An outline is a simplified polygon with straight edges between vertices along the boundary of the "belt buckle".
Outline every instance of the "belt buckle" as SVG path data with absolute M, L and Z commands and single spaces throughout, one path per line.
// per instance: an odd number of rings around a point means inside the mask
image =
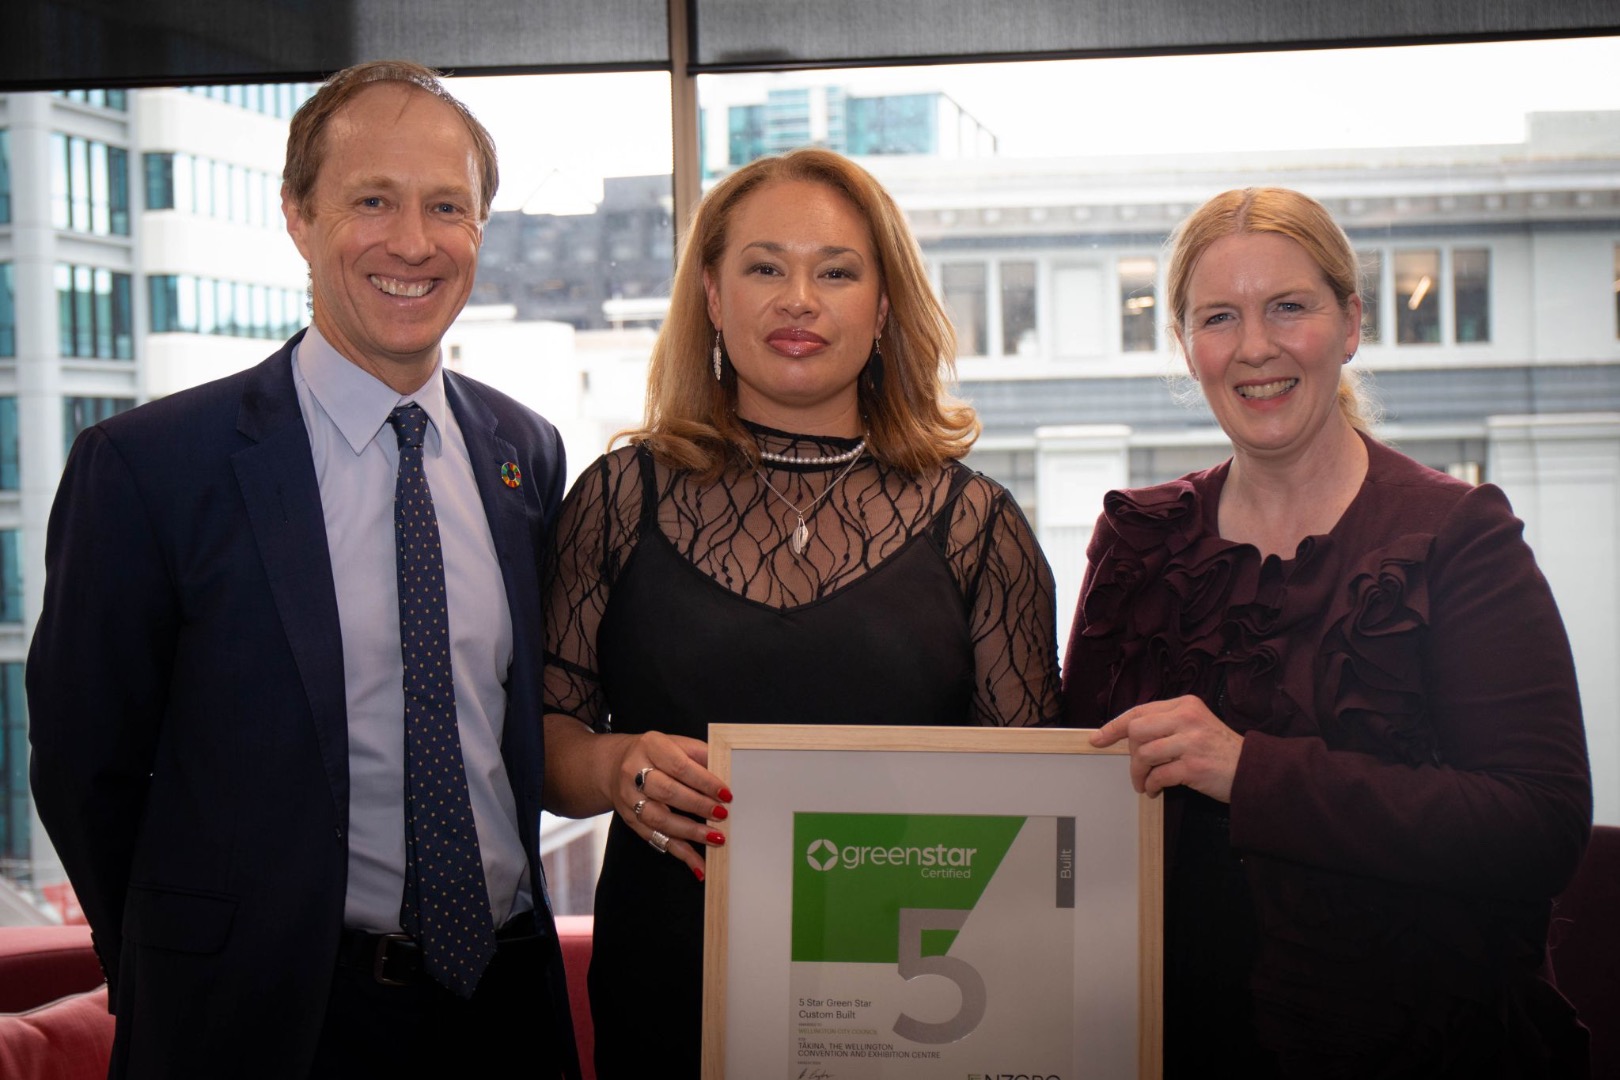
M 378 935 L 377 939 L 372 973 L 375 981 L 380 985 L 393 986 L 406 986 L 411 985 L 410 981 L 391 978 L 386 975 L 386 970 L 390 944 L 396 942 L 415 944 L 414 940 L 410 935 L 396 932 Z

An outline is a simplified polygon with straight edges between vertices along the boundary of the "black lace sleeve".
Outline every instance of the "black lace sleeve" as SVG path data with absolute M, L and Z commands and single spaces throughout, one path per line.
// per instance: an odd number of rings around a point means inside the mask
M 601 457 L 583 472 L 566 498 L 547 545 L 544 564 L 545 663 L 544 682 L 544 712 L 569 714 L 597 728 L 605 728 L 608 718 L 597 663 L 597 633 L 614 582 L 638 538 L 641 501 L 640 471 L 634 449 L 626 448 Z
M 986 726 L 1029 726 L 1055 724 L 1059 709 L 1059 680 L 1056 649 L 1055 588 L 1052 572 L 1023 513 L 1004 487 L 976 474 L 965 486 L 955 505 L 950 528 L 948 558 L 964 590 L 975 657 L 975 720 Z

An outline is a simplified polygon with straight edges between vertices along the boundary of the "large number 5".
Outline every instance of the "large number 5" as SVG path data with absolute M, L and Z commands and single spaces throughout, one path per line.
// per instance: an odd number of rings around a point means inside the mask
M 974 967 L 961 958 L 943 956 L 922 956 L 922 934 L 929 930 L 961 930 L 967 919 L 969 910 L 901 908 L 899 912 L 898 973 L 907 981 L 928 974 L 943 976 L 957 985 L 961 998 L 961 1008 L 953 1018 L 939 1023 L 924 1023 L 902 1012 L 893 1027 L 895 1033 L 914 1042 L 926 1044 L 939 1044 L 957 1041 L 972 1033 L 983 1019 L 987 1005 L 987 993 L 983 978 Z

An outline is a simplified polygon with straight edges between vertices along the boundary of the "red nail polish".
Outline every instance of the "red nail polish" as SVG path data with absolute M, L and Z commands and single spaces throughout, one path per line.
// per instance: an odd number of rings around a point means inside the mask
M 701 883 L 704 881 L 704 873 L 702 869 L 694 867 L 692 871 L 697 881 Z
M 709 831 L 706 836 L 706 840 L 710 845 L 719 846 L 725 843 L 726 838 L 723 834 L 716 831 Z
M 730 803 L 733 798 L 732 793 L 729 788 L 723 787 L 719 791 L 718 796 L 722 802 Z
M 723 805 L 716 805 L 709 816 L 711 820 L 725 820 L 728 816 L 728 810 Z

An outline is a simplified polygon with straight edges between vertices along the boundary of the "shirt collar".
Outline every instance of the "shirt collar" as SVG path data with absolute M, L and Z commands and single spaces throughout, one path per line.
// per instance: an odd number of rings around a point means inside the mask
M 424 440 L 424 450 L 432 454 L 441 453 L 448 406 L 440 361 L 422 387 L 408 395 L 402 395 L 344 357 L 311 324 L 299 346 L 297 360 L 300 373 L 320 407 L 327 414 L 357 456 L 386 428 L 394 436 L 387 419 L 394 408 L 414 401 L 428 414 L 429 431 Z

